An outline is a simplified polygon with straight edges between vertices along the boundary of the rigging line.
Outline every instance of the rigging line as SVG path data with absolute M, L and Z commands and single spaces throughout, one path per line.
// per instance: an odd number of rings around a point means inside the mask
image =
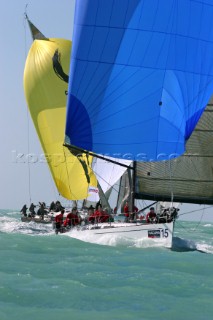
M 192 213 L 197 212 L 199 211 L 208 209 L 213 207 L 213 206 L 208 206 L 208 207 L 195 210 L 189 211 L 178 215 L 180 216 Z
M 30 140 L 29 129 L 30 131 L 29 124 L 29 113 L 28 108 L 26 109 L 27 115 L 27 151 L 29 156 L 30 150 Z M 27 3 L 25 7 L 24 20 L 24 27 L 25 37 L 25 60 L 26 62 L 27 54 L 27 41 L 26 28 L 26 24 L 27 14 L 26 12 L 28 4 Z M 29 200 L 31 204 L 31 178 L 30 163 L 28 158 L 27 162 L 28 170 L 28 182 Z
M 185 230 L 187 229 L 189 233 L 189 231 L 193 232 L 191 230 L 188 229 L 188 226 L 184 226 L 181 222 L 176 219 L 175 222 L 176 224 L 178 224 L 178 226 Z M 194 231 L 193 231 L 194 232 Z
M 69 177 L 70 179 L 68 172 L 67 164 L 67 160 L 64 147 L 63 146 L 63 151 L 65 160 L 65 164 L 67 176 L 67 180 L 70 193 L 70 195 L 72 195 L 70 185 L 70 181 Z
M 201 217 L 200 218 L 200 219 L 197 224 L 193 230 L 195 231 L 199 226 L 200 225 L 203 218 L 205 208 L 203 208 Z
M 178 227 L 179 225 L 182 229 L 187 230 L 188 234 L 190 232 L 194 232 L 198 227 L 200 224 L 203 217 L 203 213 L 204 213 L 203 211 L 201 218 L 196 227 L 190 230 L 188 227 L 189 226 L 184 226 L 180 221 L 176 219 L 176 222 L 174 223 L 178 224 Z M 202 208 L 204 209 L 199 209 L 201 210 L 205 211 L 204 210 L 207 208 Z M 178 217 L 180 216 L 179 214 Z
M 105 179 L 97 172 L 98 168 L 97 169 L 96 171 L 93 167 L 92 169 L 96 176 L 100 178 L 100 179 L 106 183 L 109 188 L 108 187 L 107 191 L 111 188 L 115 191 L 116 191 L 114 187 L 115 184 L 113 185 L 110 183 L 111 179 L 108 181 Z M 97 165 L 97 160 L 95 163 L 94 161 L 94 166 Z M 112 176 L 112 172 L 110 176 L 110 177 Z M 95 159 L 93 160 L 96 160 L 96 158 L 94 157 Z M 114 167 L 113 168 L 114 170 Z
M 111 184 L 99 174 L 95 171 L 93 169 L 93 171 L 97 177 L 101 178 L 101 180 L 102 180 L 109 186 L 110 186 L 110 187 L 107 191 L 111 188 L 113 189 L 113 191 L 117 192 L 117 191 L 114 186 L 116 184 L 112 185 L 109 185 Z
M 148 205 L 146 200 L 142 200 L 142 204 L 140 204 L 140 200 L 139 199 L 139 204 L 141 208 L 142 209 L 146 207 L 148 207 Z M 157 200 L 156 203 L 158 202 Z M 153 203 L 152 204 L 153 206 Z M 154 204 L 155 204 L 155 203 L 154 202 Z M 139 209 L 139 211 L 140 211 L 140 210 Z
M 145 207 L 139 210 L 138 213 L 140 213 L 144 211 L 150 207 L 155 205 L 158 201 L 155 201 Z

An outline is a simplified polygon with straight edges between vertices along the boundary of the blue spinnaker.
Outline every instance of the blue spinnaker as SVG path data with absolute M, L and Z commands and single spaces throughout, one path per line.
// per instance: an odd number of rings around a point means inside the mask
M 185 143 L 193 131 L 213 91 L 213 0 L 106 0 L 76 0 L 76 8 L 74 25 L 73 46 L 71 61 L 69 91 L 66 125 L 66 142 L 80 148 L 113 157 L 147 161 L 155 161 L 168 159 L 181 155 L 185 150 Z

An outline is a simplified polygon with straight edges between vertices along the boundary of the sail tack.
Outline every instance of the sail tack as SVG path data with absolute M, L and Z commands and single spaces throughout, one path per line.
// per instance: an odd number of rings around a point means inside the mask
M 97 181 L 90 167 L 92 160 L 92 156 L 83 155 L 79 156 L 71 154 L 67 149 L 63 147 L 64 138 L 66 106 L 68 83 L 68 74 L 70 61 L 71 41 L 60 39 L 41 39 L 34 40 L 30 50 L 26 62 L 24 73 L 24 89 L 28 107 L 38 135 L 48 164 L 53 178 L 59 193 L 65 198 L 75 200 L 87 198 L 89 186 L 97 186 Z
M 191 135 L 213 91 L 213 62 L 212 58 L 213 46 L 213 2 L 209 0 L 192 1 L 160 0 L 122 0 L 94 0 L 92 7 L 89 0 L 76 0 L 76 8 L 72 56 L 70 74 L 68 105 L 66 124 L 66 142 L 70 144 L 87 150 L 117 158 L 132 159 L 139 161 L 152 161 L 167 160 L 178 156 L 184 153 L 186 142 Z

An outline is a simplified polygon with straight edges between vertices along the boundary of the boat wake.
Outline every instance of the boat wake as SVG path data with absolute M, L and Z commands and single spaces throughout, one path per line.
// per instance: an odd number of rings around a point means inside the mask
M 204 253 L 213 254 L 213 246 L 205 243 L 199 243 L 195 241 L 186 239 L 183 239 L 178 237 L 174 237 L 173 240 L 172 251 L 182 252 L 193 251 L 198 251 Z

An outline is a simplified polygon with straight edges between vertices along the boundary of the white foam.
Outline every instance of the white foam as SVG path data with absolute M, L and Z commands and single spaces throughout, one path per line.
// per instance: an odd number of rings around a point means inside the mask
M 213 254 L 213 246 L 209 245 L 205 243 L 201 243 L 203 244 L 197 244 L 196 248 L 198 249 L 196 250 L 206 253 Z
M 8 217 L 8 214 L 0 217 L 0 231 L 6 233 L 17 233 L 35 235 L 33 234 L 38 235 L 39 233 L 43 234 L 47 234 L 47 231 L 49 234 L 50 229 L 52 232 L 52 224 L 44 224 L 32 222 L 22 222 L 21 220 L 21 216 L 17 217 L 17 213 L 11 213 Z
M 105 234 L 101 235 L 99 234 L 98 236 L 93 234 L 92 235 L 90 231 L 83 231 L 73 230 L 71 231 L 66 233 L 63 235 L 73 238 L 86 242 L 98 244 L 100 245 L 117 246 L 134 247 L 139 248 L 158 247 L 162 247 L 162 245 L 159 241 L 159 239 L 155 241 L 154 239 L 131 239 L 126 237 L 126 234 L 125 236 L 114 234 Z

